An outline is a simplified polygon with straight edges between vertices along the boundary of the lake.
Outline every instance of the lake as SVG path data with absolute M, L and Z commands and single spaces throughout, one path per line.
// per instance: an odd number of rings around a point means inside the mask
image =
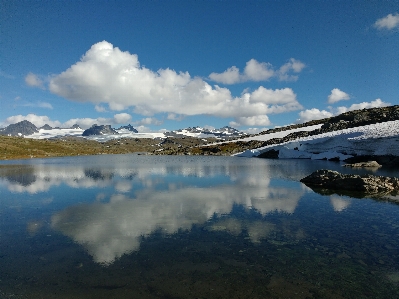
M 368 171 L 344 168 L 337 162 L 302 160 L 271 160 L 251 158 L 221 157 L 121 155 L 97 156 L 1 161 L 0 168 L 0 298 L 305 298 L 399 298 L 399 205 L 367 199 L 359 199 L 336 195 L 319 195 L 298 181 L 318 169 L 330 169 L 348 173 L 364 173 Z M 399 176 L 398 170 L 378 169 L 377 175 Z

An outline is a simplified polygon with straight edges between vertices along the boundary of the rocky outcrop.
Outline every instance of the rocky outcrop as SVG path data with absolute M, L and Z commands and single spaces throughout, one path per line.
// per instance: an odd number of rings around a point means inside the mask
M 395 195 L 399 194 L 399 179 L 397 178 L 369 175 L 354 175 L 342 174 L 336 171 L 328 170 L 322 169 L 324 170 L 317 170 L 300 181 L 318 193 L 327 194 L 335 193 L 357 197 L 366 197 L 381 198 L 390 195 Z M 397 199 L 393 201 L 399 201 Z
M 339 130 L 353 127 L 362 126 L 383 122 L 391 121 L 399 119 L 399 104 L 394 106 L 373 108 L 367 109 L 357 110 L 346 112 L 334 117 L 329 118 L 326 123 L 322 126 L 321 130 Z
M 100 125 L 94 124 L 92 127 L 86 130 L 82 133 L 82 136 L 101 135 L 110 134 L 119 134 L 118 132 L 113 129 L 112 129 L 110 125 Z
M 16 136 L 30 135 L 34 133 L 38 132 L 38 130 L 36 126 L 32 123 L 26 120 L 13 124 L 11 124 L 2 130 L 0 132 L 1 135 Z

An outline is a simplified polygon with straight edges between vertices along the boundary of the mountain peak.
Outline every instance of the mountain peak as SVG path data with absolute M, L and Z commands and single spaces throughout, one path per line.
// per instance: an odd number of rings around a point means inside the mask
M 36 126 L 32 123 L 26 120 L 13 124 L 11 124 L 4 129 L 5 130 L 0 131 L 1 136 L 2 135 L 17 136 L 30 135 L 34 133 L 38 132 L 38 130 Z

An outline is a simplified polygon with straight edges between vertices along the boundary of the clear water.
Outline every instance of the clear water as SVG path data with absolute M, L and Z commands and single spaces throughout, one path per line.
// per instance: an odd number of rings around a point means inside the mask
M 399 205 L 367 199 L 359 199 L 335 195 L 323 196 L 315 193 L 298 181 L 318 168 L 333 169 L 348 173 L 354 171 L 333 162 L 302 160 L 273 160 L 226 157 L 200 157 L 117 155 L 16 161 L 2 161 L 0 168 L 0 298 L 399 298 Z M 380 169 L 375 173 L 381 175 L 398 176 L 398 171 Z

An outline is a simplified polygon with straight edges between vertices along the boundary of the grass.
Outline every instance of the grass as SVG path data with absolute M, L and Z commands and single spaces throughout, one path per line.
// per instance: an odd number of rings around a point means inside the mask
M 87 155 L 110 154 L 121 154 L 139 152 L 152 152 L 159 142 L 159 140 L 151 139 L 126 139 L 114 140 L 102 143 L 81 138 L 69 137 L 58 139 L 38 140 L 20 137 L 0 136 L 0 160 L 8 160 L 34 158 L 56 157 L 67 156 Z

